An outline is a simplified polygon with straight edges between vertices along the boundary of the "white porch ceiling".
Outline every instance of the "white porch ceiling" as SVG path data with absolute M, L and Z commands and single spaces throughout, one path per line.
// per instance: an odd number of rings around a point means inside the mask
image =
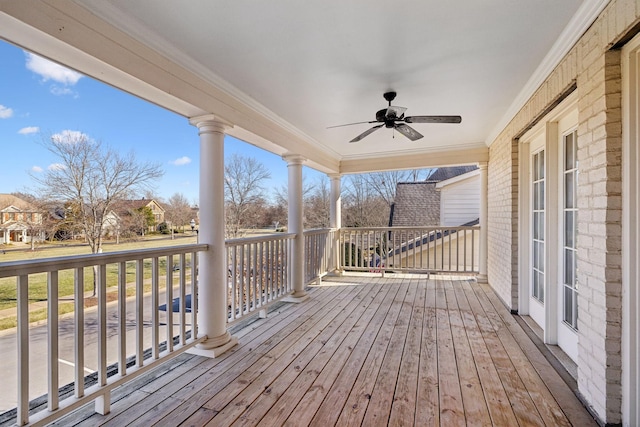
M 607 0 L 525 0 L 393 1 L 273 0 L 268 2 L 191 0 L 143 0 L 0 1 L 0 36 L 186 116 L 212 113 L 237 125 L 230 133 L 276 153 L 297 152 L 311 159 L 309 165 L 325 171 L 345 172 L 392 167 L 388 159 L 394 156 L 396 167 L 413 167 L 459 159 L 463 162 L 486 156 L 486 147 L 500 129 L 602 9 Z M 357 144 L 347 142 L 372 125 L 364 124 L 331 129 L 327 126 L 375 119 L 375 112 L 387 105 L 381 94 L 391 89 L 399 93 L 393 105 L 408 107 L 406 115 L 462 115 L 462 124 L 412 124 L 425 137 L 413 143 L 391 129 L 380 129 Z

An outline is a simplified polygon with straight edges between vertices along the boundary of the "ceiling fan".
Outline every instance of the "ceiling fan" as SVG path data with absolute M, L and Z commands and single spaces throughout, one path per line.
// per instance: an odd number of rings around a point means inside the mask
M 352 139 L 350 143 L 358 142 L 375 131 L 383 127 L 395 129 L 412 141 L 416 141 L 424 136 L 405 123 L 452 123 L 454 124 L 461 123 L 461 116 L 435 115 L 409 116 L 404 117 L 404 112 L 408 109 L 404 107 L 392 106 L 391 103 L 397 95 L 393 90 L 382 95 L 389 104 L 387 108 L 384 108 L 376 112 L 376 120 L 372 121 L 359 122 L 329 127 L 331 128 L 368 123 L 382 123 L 369 129 Z

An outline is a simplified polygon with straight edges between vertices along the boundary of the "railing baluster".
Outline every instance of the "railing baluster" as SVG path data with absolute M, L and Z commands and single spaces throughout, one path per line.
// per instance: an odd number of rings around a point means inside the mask
M 228 266 L 228 270 L 227 275 L 227 282 L 231 281 L 231 312 L 229 317 L 231 320 L 236 318 L 238 315 L 238 306 L 239 300 L 237 282 L 237 246 L 232 246 L 234 247 L 229 248 L 230 252 L 230 266 Z
M 251 267 L 250 270 L 250 277 L 253 290 L 253 310 L 256 310 L 258 306 L 259 298 L 257 291 L 258 291 L 257 278 L 257 272 L 256 267 L 257 269 L 256 261 L 258 253 L 257 252 L 257 244 L 249 244 L 250 250 Z
M 29 371 L 29 305 L 28 294 L 29 282 L 28 275 L 20 275 L 17 279 L 17 321 L 18 335 L 17 339 L 18 359 L 18 370 L 17 399 L 18 403 L 17 408 L 17 423 L 19 426 L 27 424 L 29 420 L 29 384 L 30 380 Z
M 244 247 L 242 244 L 239 248 L 239 271 L 240 279 L 239 277 L 240 297 L 240 303 L 242 304 L 240 312 L 243 314 L 248 313 L 249 300 L 249 296 L 245 281 L 245 254 Z
M 257 271 L 259 281 L 259 285 L 258 285 L 260 293 L 259 294 L 260 304 L 261 306 L 265 304 L 267 300 L 266 299 L 266 295 L 264 285 L 264 245 L 262 241 L 258 245 L 259 247 L 257 264 L 258 262 Z
M 58 322 L 59 318 L 58 303 L 58 277 L 58 271 L 52 271 L 47 274 L 47 310 L 48 364 L 48 410 L 53 411 L 59 408 L 59 397 L 58 393 L 59 385 L 59 359 Z
M 151 307 L 152 337 L 152 341 L 151 345 L 152 351 L 152 357 L 154 360 L 159 358 L 159 258 L 156 256 L 152 258 L 152 272 Z
M 166 260 L 166 274 L 165 285 L 166 307 L 166 348 L 169 353 L 173 351 L 173 255 L 167 255 Z
M 475 271 L 475 233 L 476 232 L 472 233 L 472 247 L 471 266 L 471 271 Z
M 466 235 L 465 233 L 464 248 L 464 270 L 465 272 L 468 271 L 467 264 L 467 248 Z
M 143 315 L 144 309 L 144 301 L 143 297 L 144 293 L 144 259 L 138 259 L 136 262 L 136 295 L 135 299 L 136 309 L 136 365 L 141 368 L 144 364 L 144 319 Z
M 451 242 L 452 244 L 451 235 L 451 230 L 449 230 L 448 233 L 448 241 L 449 245 L 448 250 L 448 270 L 451 271 L 452 271 L 451 266 Z
M 84 396 L 84 368 L 85 364 L 84 347 L 84 267 L 79 267 L 74 269 L 74 318 L 75 328 L 74 343 L 75 363 L 74 372 L 75 370 L 74 393 L 75 398 L 79 398 Z
M 179 306 L 180 314 L 179 312 L 180 320 L 180 329 L 179 333 L 180 339 L 180 344 L 185 346 L 186 340 L 186 308 L 187 310 L 186 301 L 186 255 L 182 252 L 179 259 L 180 272 L 179 277 L 179 292 L 180 308 Z
M 127 287 L 126 278 L 126 262 L 122 262 L 118 263 L 118 370 L 121 376 L 126 374 L 126 361 L 127 357 L 126 348 L 126 304 L 127 292 L 126 285 Z
M 191 326 L 192 330 L 191 335 L 191 340 L 194 340 L 198 338 L 198 324 L 197 320 L 198 316 L 198 297 L 197 299 L 199 282 L 198 281 L 198 253 L 194 251 L 191 254 Z
M 96 283 L 98 302 L 98 384 L 104 387 L 107 383 L 107 301 L 106 264 L 98 264 L 97 269 Z M 98 397 L 95 402 L 95 411 L 103 415 L 110 412 L 110 396 L 109 392 L 105 392 Z

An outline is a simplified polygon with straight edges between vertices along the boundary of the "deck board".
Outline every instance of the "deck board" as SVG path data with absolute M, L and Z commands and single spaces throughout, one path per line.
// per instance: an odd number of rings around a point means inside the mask
M 104 416 L 93 413 L 90 407 L 82 408 L 59 421 L 57 425 L 81 425 L 288 426 L 414 425 L 425 426 L 490 425 L 597 425 L 490 288 L 468 279 L 419 276 L 371 277 L 361 275 L 324 279 L 323 284 L 309 289 L 311 298 L 305 303 L 284 305 L 237 332 L 240 344 L 217 359 L 185 354 L 112 392 L 112 412 Z

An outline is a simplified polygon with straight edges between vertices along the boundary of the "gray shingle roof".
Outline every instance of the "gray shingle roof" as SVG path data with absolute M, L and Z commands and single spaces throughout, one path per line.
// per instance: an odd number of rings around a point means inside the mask
M 396 194 L 394 203 L 391 210 L 389 225 L 402 227 L 417 226 L 440 226 L 440 191 L 436 189 L 436 183 L 464 174 L 477 169 L 476 165 L 470 166 L 459 166 L 439 168 L 424 182 L 398 183 L 396 187 Z
M 436 184 L 433 182 L 415 182 L 413 183 L 398 183 L 396 187 L 396 196 L 390 219 L 390 226 L 435 226 L 439 225 L 440 219 L 440 192 L 436 190 Z

